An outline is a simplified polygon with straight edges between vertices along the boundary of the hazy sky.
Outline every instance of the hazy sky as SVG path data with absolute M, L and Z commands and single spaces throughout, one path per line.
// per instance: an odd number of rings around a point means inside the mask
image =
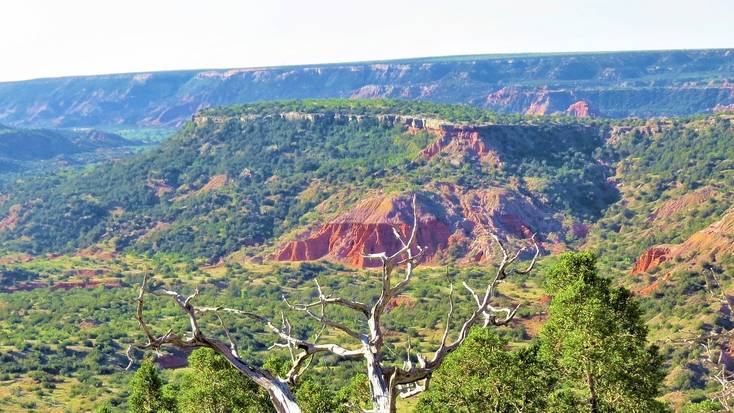
M 333 62 L 480 53 L 582 51 L 734 47 L 734 0 L 453 0 L 447 1 L 419 0 L 264 0 L 260 1 L 208 0 L 8 0 L 0 6 L 0 81 L 53 76 L 194 68 L 221 68 Z

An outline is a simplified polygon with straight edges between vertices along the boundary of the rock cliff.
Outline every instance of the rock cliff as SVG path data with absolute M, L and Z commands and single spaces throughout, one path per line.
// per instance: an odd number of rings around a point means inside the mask
M 372 63 L 350 63 L 326 65 L 123 74 L 34 80 L 19 82 L 0 83 L 0 122 L 18 126 L 92 127 L 103 125 L 173 126 L 186 122 L 196 112 L 207 107 L 267 100 L 318 98 L 383 98 L 412 99 L 475 105 L 506 113 L 561 114 L 610 117 L 684 115 L 730 109 L 734 103 L 734 53 L 730 50 L 691 50 L 550 55 L 485 55 L 445 58 L 432 58 Z
M 419 245 L 426 247 L 426 261 L 438 260 L 449 254 L 454 258 L 469 261 L 483 261 L 493 254 L 493 246 L 487 236 L 488 232 L 494 232 L 512 242 L 519 242 L 537 232 L 544 234 L 565 232 L 561 223 L 551 218 L 528 199 L 510 189 L 498 188 L 467 190 L 452 185 L 438 183 L 421 192 L 417 199 L 419 215 L 417 236 Z M 404 237 L 408 235 L 413 218 L 408 194 L 397 195 L 378 195 L 362 200 L 347 211 L 312 231 L 303 234 L 296 240 L 284 243 L 273 258 L 278 261 L 304 261 L 325 259 L 359 267 L 378 266 L 379 262 L 366 261 L 362 254 L 381 252 L 393 253 L 401 247 L 393 232 L 393 227 Z
M 640 256 L 631 272 L 636 273 L 646 272 L 658 266 L 664 262 L 674 260 L 674 268 L 683 268 L 705 264 L 715 264 L 722 259 L 734 256 L 734 208 L 732 208 L 719 220 L 690 236 L 687 240 L 680 244 L 665 246 L 657 246 L 649 248 Z

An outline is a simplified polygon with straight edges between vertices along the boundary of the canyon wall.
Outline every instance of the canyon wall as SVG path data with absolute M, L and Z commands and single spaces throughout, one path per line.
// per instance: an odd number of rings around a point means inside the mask
M 464 103 L 502 112 L 544 115 L 557 113 L 575 116 L 600 116 L 609 117 L 679 115 L 726 110 L 734 106 L 734 49 L 711 50 L 562 54 L 491 55 L 419 59 L 371 63 L 354 63 L 302 66 L 125 74 L 59 78 L 0 83 L 0 123 L 21 126 L 87 127 L 105 125 L 176 126 L 190 119 L 191 115 L 205 107 L 278 99 L 328 98 L 380 98 L 415 99 L 446 103 Z

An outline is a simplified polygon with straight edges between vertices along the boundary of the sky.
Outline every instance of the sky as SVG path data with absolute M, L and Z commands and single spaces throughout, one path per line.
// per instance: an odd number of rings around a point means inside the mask
M 299 64 L 324 63 L 468 54 L 711 48 L 734 48 L 734 0 L 420 0 L 263 0 L 259 1 L 211 0 L 12 0 L 3 3 L 0 9 L 0 81 L 62 76 L 181 69 L 254 67 Z

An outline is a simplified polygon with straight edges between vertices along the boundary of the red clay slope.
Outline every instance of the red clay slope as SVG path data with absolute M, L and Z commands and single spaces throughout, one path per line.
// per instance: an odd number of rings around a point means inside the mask
M 417 237 L 419 245 L 427 248 L 426 259 L 431 260 L 445 254 L 447 249 L 452 249 L 464 259 L 474 261 L 484 260 L 491 245 L 486 236 L 487 231 L 495 232 L 512 241 L 527 237 L 537 231 L 543 233 L 562 232 L 562 226 L 534 205 L 527 199 L 514 191 L 500 188 L 465 191 L 450 184 L 437 184 L 419 196 L 417 201 L 419 213 Z M 361 201 L 347 212 L 326 223 L 316 230 L 302 235 L 298 240 L 285 243 L 273 258 L 278 261 L 303 261 L 325 259 L 358 267 L 378 266 L 379 262 L 366 261 L 362 254 L 381 252 L 393 253 L 400 248 L 400 244 L 393 234 L 392 227 L 396 228 L 403 236 L 407 236 L 413 219 L 409 194 L 397 195 L 377 195 Z

